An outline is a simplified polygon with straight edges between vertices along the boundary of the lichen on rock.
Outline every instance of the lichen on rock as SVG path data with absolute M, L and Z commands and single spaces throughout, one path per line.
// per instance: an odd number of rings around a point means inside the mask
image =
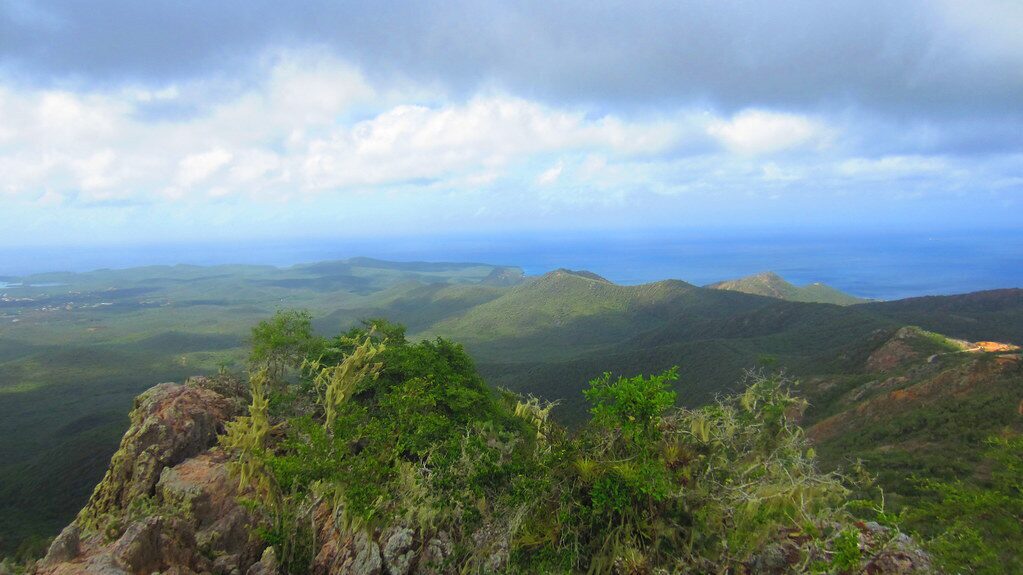
M 131 424 L 111 462 L 109 469 L 76 520 L 83 528 L 104 529 L 108 515 L 124 509 L 133 501 L 139 498 L 152 496 L 163 469 L 175 465 L 208 449 L 214 444 L 226 421 L 236 414 L 235 404 L 224 396 L 203 387 L 164 383 L 151 388 L 136 399 L 130 418 Z

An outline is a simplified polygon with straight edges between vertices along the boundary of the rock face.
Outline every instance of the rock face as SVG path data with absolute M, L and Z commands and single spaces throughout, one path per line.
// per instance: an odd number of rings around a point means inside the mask
M 203 387 L 166 383 L 155 386 L 136 398 L 131 417 L 131 424 L 111 462 L 110 467 L 77 520 L 81 524 L 94 524 L 102 520 L 102 516 L 112 510 L 123 509 L 138 498 L 151 496 L 164 468 L 172 466 L 207 450 L 214 444 L 226 421 L 235 415 L 236 404 L 218 393 Z
M 321 504 L 314 514 L 314 522 L 318 526 L 317 541 L 322 542 L 314 559 L 312 573 L 319 575 L 330 575 L 341 573 L 356 575 L 448 575 L 460 571 L 450 561 L 453 551 L 451 540 L 447 533 L 441 532 L 427 536 L 407 527 L 399 526 L 352 534 L 342 533 L 336 526 L 337 514 L 332 512 L 327 504 Z M 499 566 L 490 572 L 500 572 L 504 558 Z
M 107 473 L 78 519 L 57 537 L 35 571 L 40 574 L 149 574 L 155 572 L 186 573 L 243 573 L 260 558 L 263 545 L 250 538 L 252 518 L 238 503 L 238 482 L 228 474 L 228 455 L 211 448 L 227 420 L 236 415 L 238 402 L 203 386 L 201 381 L 190 385 L 160 384 L 138 397 L 131 415 L 131 426 L 125 435 Z

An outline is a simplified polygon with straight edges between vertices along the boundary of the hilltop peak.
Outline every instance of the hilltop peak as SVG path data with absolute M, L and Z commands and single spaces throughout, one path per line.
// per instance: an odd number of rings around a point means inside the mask
M 773 271 L 764 271 L 751 275 L 746 279 L 758 279 L 783 283 L 787 284 L 792 285 L 780 275 Z
M 839 305 L 850 305 L 868 301 L 845 293 L 820 282 L 815 282 L 803 287 L 796 286 L 773 271 L 764 271 L 746 277 L 709 284 L 705 287 L 712 289 L 728 290 L 792 301 L 812 303 L 827 303 Z
M 589 280 L 611 284 L 614 283 L 597 274 L 586 270 L 572 270 L 564 268 L 559 268 L 541 276 L 543 277 L 555 278 L 563 276 L 575 276 Z

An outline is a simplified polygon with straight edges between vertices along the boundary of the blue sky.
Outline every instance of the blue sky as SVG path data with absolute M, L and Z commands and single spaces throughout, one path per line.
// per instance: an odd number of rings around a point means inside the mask
M 842 2 L 429 2 L 181 2 L 0 0 L 0 241 L 4 246 L 120 243 L 124 242 L 472 233 L 665 229 L 1017 228 L 1023 210 L 1023 4 L 1015 0 Z

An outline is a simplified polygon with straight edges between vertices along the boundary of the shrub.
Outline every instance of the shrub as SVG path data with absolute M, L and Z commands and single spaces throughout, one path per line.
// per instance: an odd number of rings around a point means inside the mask
M 223 445 L 236 451 L 242 476 L 260 495 L 251 504 L 264 514 L 263 537 L 274 546 L 289 573 L 308 570 L 313 553 L 311 519 L 315 507 L 327 503 L 341 519 L 337 527 L 348 532 L 400 524 L 428 533 L 444 530 L 453 538 L 454 562 L 465 572 L 485 571 L 495 547 L 508 550 L 505 572 L 645 573 L 655 569 L 688 572 L 747 572 L 772 548 L 783 548 L 792 571 L 855 572 L 864 559 L 844 506 L 847 492 L 839 476 L 818 472 L 803 434 L 791 419 L 804 405 L 788 391 L 791 383 L 781 375 L 751 374 L 745 392 L 699 409 L 677 408 L 670 384 L 677 376 L 676 368 L 654 376 L 596 377 L 585 392 L 593 418 L 574 436 L 549 419 L 553 404 L 487 388 L 463 347 L 443 339 L 409 343 L 401 326 L 370 324 L 331 340 L 304 361 L 304 383 L 287 391 L 294 397 L 307 393 L 316 400 L 312 413 L 283 414 L 283 438 L 274 441 L 262 371 L 251 377 L 253 403 L 248 416 L 231 425 Z

